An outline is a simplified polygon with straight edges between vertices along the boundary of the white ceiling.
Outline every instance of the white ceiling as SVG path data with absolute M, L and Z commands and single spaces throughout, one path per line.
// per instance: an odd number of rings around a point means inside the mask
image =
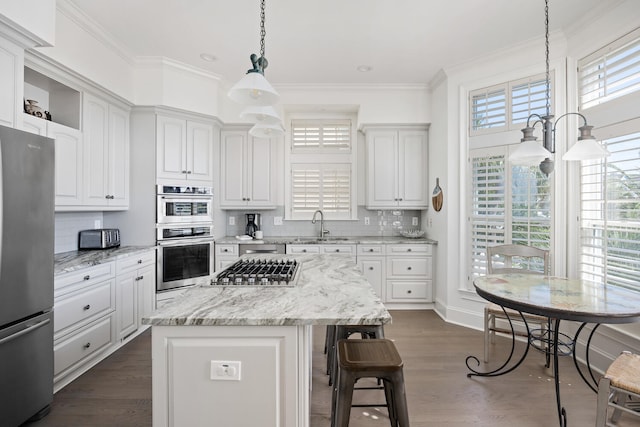
M 450 67 L 515 44 L 544 37 L 544 0 L 266 0 L 266 56 L 270 62 L 265 75 L 272 84 L 302 83 L 307 84 L 427 84 L 440 69 Z M 259 53 L 260 0 L 69 0 L 113 38 L 126 54 L 133 57 L 162 56 L 209 71 L 232 83 L 251 67 L 249 54 Z M 572 26 L 583 24 L 606 6 L 615 4 L 617 0 L 549 0 L 550 33 L 571 31 Z M 218 58 L 213 62 L 205 62 L 200 57 L 200 53 L 209 53 Z M 531 53 L 544 60 L 544 44 Z M 367 73 L 356 71 L 359 65 L 369 65 L 374 69 Z

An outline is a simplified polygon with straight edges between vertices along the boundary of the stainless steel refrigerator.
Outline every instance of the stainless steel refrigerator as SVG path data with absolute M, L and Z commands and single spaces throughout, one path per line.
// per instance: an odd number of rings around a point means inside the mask
M 17 426 L 34 416 L 39 417 L 47 414 L 53 398 L 53 268 L 54 242 L 54 140 L 11 128 L 0 126 L 0 417 L 2 426 Z

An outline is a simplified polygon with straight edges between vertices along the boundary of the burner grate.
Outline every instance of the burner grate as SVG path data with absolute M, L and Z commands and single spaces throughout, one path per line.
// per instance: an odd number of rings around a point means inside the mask
M 211 285 L 218 286 L 293 286 L 297 283 L 299 267 L 300 265 L 296 260 L 280 259 L 244 259 L 236 262 L 215 276 L 211 281 Z

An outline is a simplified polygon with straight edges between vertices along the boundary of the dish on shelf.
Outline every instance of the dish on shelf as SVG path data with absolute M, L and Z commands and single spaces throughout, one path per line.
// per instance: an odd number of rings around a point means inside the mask
M 419 238 L 425 235 L 425 231 L 416 229 L 412 229 L 414 230 L 405 230 L 401 231 L 401 235 L 404 237 L 409 238 Z

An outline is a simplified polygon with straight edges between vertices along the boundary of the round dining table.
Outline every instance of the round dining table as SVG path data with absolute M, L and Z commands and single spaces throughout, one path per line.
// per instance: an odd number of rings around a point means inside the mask
M 640 321 L 640 292 L 619 286 L 598 282 L 537 274 L 511 273 L 509 274 L 495 274 L 478 277 L 473 282 L 478 295 L 487 300 L 506 308 L 518 311 L 520 315 L 517 320 L 524 322 L 529 336 L 529 343 L 519 361 L 514 365 L 509 363 L 514 353 L 515 331 L 510 320 L 513 339 L 511 354 L 506 362 L 496 369 L 484 372 L 476 368 L 480 365 L 478 357 L 472 356 L 467 357 L 466 364 L 469 371 L 468 376 L 499 376 L 512 371 L 520 365 L 526 356 L 530 346 L 536 342 L 539 350 L 540 335 L 533 336 L 522 313 L 529 313 L 549 318 L 549 329 L 546 336 L 547 351 L 553 355 L 553 369 L 559 425 L 563 427 L 567 426 L 567 414 L 561 403 L 558 366 L 558 356 L 564 354 L 568 346 L 577 370 L 582 378 L 593 391 L 597 391 L 597 381 L 589 363 L 589 349 L 592 337 L 600 324 L 616 324 Z M 575 344 L 587 324 L 593 324 L 586 343 L 585 353 L 586 373 L 582 369 L 576 357 Z M 580 323 L 573 338 L 568 340 L 566 335 L 560 332 L 560 323 L 563 319 Z

